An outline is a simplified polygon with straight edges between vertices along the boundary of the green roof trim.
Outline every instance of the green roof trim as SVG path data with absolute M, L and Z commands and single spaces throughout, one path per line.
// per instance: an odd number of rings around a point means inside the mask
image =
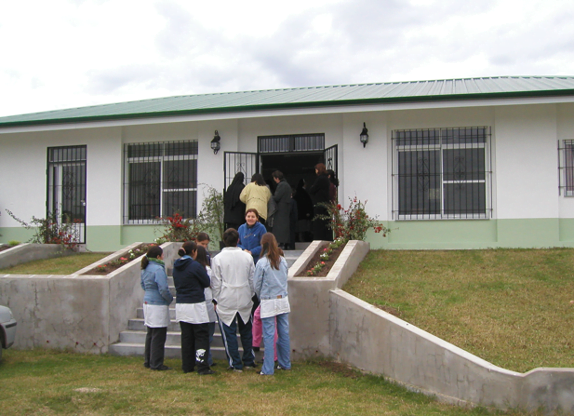
M 0 128 L 7 127 L 129 119 L 201 114 L 208 114 L 268 110 L 368 104 L 502 98 L 555 96 L 574 95 L 574 76 L 505 76 L 500 77 L 465 78 L 426 81 L 394 82 L 264 90 L 179 96 L 67 109 L 19 115 L 0 117 Z

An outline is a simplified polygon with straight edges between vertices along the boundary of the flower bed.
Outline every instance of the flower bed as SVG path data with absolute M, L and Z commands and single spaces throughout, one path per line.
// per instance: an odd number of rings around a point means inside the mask
M 305 271 L 305 276 L 309 276 L 326 277 L 338 258 L 345 246 L 347 241 L 341 238 L 339 238 L 333 242 L 327 243 L 316 252 L 306 265 L 304 269 Z
M 97 266 L 82 274 L 99 275 L 106 275 L 111 272 L 119 268 L 137 258 L 145 254 L 149 248 L 155 244 L 144 243 L 132 249 L 126 251 L 122 253 L 114 259 L 103 264 Z

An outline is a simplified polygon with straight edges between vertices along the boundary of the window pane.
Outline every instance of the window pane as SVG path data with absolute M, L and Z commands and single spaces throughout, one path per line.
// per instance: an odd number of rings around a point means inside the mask
M 149 162 L 145 163 L 133 163 L 129 164 L 129 196 L 128 200 L 129 212 L 129 220 L 146 219 L 154 219 L 160 216 L 160 169 L 161 164 L 158 162 Z
M 571 141 L 565 141 L 564 158 L 564 175 L 565 179 L 566 195 L 572 195 L 574 192 L 574 143 Z
M 411 152 L 399 152 L 398 157 L 399 181 L 399 215 L 440 214 L 441 201 L 440 188 L 440 151 L 415 151 Z
M 172 215 L 176 213 L 180 214 L 185 218 L 195 218 L 196 214 L 196 191 L 164 191 L 163 196 L 163 209 L 164 215 Z
M 431 130 L 410 130 L 396 131 L 395 136 L 398 146 L 414 146 L 435 145 L 440 143 L 440 129 L 433 129 Z
M 469 144 L 486 143 L 486 134 L 487 132 L 485 127 L 469 127 L 465 128 L 460 128 L 442 129 L 441 133 L 442 135 L 442 140 L 443 144 Z
M 452 149 L 444 150 L 443 154 L 444 158 L 443 164 L 444 168 L 444 181 L 460 181 L 481 180 L 485 179 L 485 148 L 472 148 L 470 149 Z
M 198 154 L 198 141 L 188 141 L 186 142 L 177 142 L 165 143 L 165 156 L 177 156 L 194 155 Z
M 164 161 L 164 189 L 182 189 L 197 188 L 197 160 L 179 160 L 177 161 Z
M 162 156 L 162 143 L 147 143 L 145 144 L 132 144 L 128 145 L 128 151 L 127 157 L 132 158 L 139 157 L 137 158 L 148 157 L 155 157 Z
M 85 208 L 83 199 L 86 192 L 85 164 L 74 164 L 72 165 L 66 165 L 62 166 L 62 187 L 61 191 L 62 195 L 61 208 L 62 220 L 72 222 L 85 222 Z
M 444 213 L 448 215 L 456 214 L 463 216 L 473 214 L 486 214 L 486 187 L 485 183 L 457 183 L 453 184 L 444 184 L 444 197 L 445 201 Z

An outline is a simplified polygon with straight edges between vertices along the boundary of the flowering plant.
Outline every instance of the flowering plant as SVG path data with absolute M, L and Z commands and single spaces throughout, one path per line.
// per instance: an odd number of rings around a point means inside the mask
M 128 263 L 134 259 L 144 254 L 148 251 L 150 247 L 154 246 L 156 244 L 141 244 L 140 246 L 123 253 L 119 257 L 104 264 L 99 265 L 94 268 L 93 271 L 101 273 L 111 272 L 120 267 Z
M 337 238 L 342 237 L 345 241 L 352 240 L 362 240 L 364 241 L 368 230 L 372 228 L 377 233 L 382 233 L 384 238 L 390 230 L 374 217 L 370 217 L 365 210 L 366 202 L 361 202 L 356 196 L 353 198 L 349 198 L 350 202 L 346 210 L 341 204 L 331 203 L 321 203 L 321 205 L 326 208 L 327 214 L 317 215 L 319 219 L 330 220 L 330 227 L 334 232 Z
M 346 244 L 347 240 L 339 236 L 335 241 L 331 242 L 328 246 L 323 249 L 323 253 L 319 256 L 321 260 L 314 265 L 306 271 L 308 276 L 314 276 L 318 274 L 326 265 L 325 261 L 329 260 L 329 256 L 333 251 L 333 249 L 338 248 L 342 245 Z
M 182 215 L 176 212 L 176 213 L 170 216 L 160 217 L 158 219 L 164 228 L 162 235 L 154 240 L 157 244 L 161 244 L 165 242 L 182 242 L 195 240 L 199 231 L 194 220 L 190 219 L 184 219 Z

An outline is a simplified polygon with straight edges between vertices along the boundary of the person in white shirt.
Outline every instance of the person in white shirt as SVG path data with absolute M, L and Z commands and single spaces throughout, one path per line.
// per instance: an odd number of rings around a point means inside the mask
M 255 269 L 252 256 L 237 246 L 239 235 L 236 229 L 231 228 L 226 230 L 223 236 L 225 246 L 220 253 L 212 259 L 212 280 L 211 285 L 223 341 L 230 368 L 239 372 L 246 368 L 255 368 L 255 357 L 252 346 L 252 325 L 251 318 L 252 298 L 254 294 L 253 277 Z M 244 356 L 240 357 L 236 334 L 239 329 Z

